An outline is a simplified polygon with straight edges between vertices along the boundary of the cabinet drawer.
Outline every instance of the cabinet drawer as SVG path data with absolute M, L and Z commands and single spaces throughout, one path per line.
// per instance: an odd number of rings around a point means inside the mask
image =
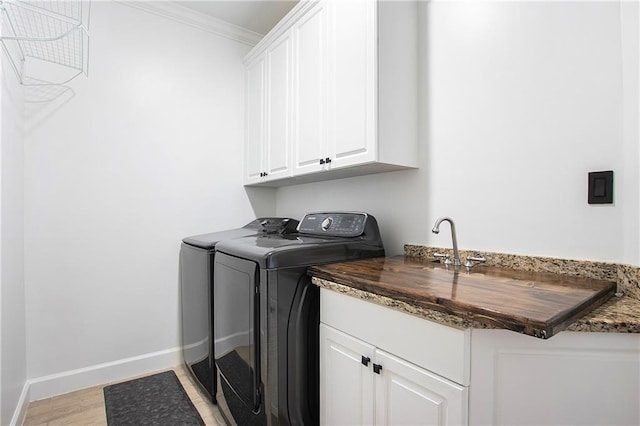
M 329 290 L 321 289 L 321 308 L 320 320 L 324 323 L 365 341 L 379 348 L 392 353 L 417 365 L 464 386 L 469 386 L 470 368 L 470 330 L 462 330 L 446 326 L 389 308 Z

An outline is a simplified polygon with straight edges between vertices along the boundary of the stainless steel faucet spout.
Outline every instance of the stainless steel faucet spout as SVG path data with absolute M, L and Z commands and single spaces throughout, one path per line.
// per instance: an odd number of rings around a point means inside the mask
M 452 219 L 448 217 L 439 217 L 436 221 L 433 227 L 432 231 L 435 235 L 439 233 L 439 227 L 442 222 L 446 221 L 450 223 L 454 256 L 453 263 L 454 266 L 460 266 L 461 264 L 457 243 L 457 240 L 454 223 Z

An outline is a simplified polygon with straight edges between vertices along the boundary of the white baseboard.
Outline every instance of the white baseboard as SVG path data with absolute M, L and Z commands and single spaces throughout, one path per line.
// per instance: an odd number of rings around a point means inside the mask
M 29 384 L 25 383 L 17 404 L 16 408 L 10 423 L 11 426 L 23 426 L 29 401 Z
M 83 368 L 28 380 L 26 387 L 28 387 L 27 393 L 29 401 L 34 401 L 74 391 L 94 386 L 108 383 L 151 372 L 178 366 L 182 361 L 180 348 L 165 350 Z

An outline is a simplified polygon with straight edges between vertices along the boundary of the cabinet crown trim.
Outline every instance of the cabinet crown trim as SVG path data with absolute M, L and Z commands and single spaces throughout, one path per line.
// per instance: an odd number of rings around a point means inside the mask
M 301 0 L 298 4 L 285 15 L 272 30 L 264 36 L 244 58 L 243 63 L 245 66 L 259 57 L 271 43 L 292 27 L 304 14 L 316 4 L 318 3 L 318 0 Z

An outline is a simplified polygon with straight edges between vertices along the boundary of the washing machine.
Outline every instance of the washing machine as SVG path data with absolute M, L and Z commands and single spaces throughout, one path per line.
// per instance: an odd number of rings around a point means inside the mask
M 215 246 L 222 241 L 253 235 L 277 234 L 296 231 L 298 221 L 290 218 L 259 218 L 240 228 L 231 230 L 187 237 L 182 240 L 179 257 L 180 309 L 181 321 L 181 349 L 184 363 L 192 376 L 212 402 L 215 402 L 216 380 L 214 354 L 212 302 L 213 264 Z
M 216 247 L 214 261 L 214 335 L 216 343 L 214 356 L 218 383 L 216 398 L 221 412 L 229 424 L 248 425 L 314 425 L 319 423 L 319 289 L 312 283 L 306 269 L 312 265 L 384 256 L 385 252 L 376 219 L 367 213 L 357 212 L 324 212 L 308 214 L 301 220 L 295 233 L 254 235 L 220 242 Z

